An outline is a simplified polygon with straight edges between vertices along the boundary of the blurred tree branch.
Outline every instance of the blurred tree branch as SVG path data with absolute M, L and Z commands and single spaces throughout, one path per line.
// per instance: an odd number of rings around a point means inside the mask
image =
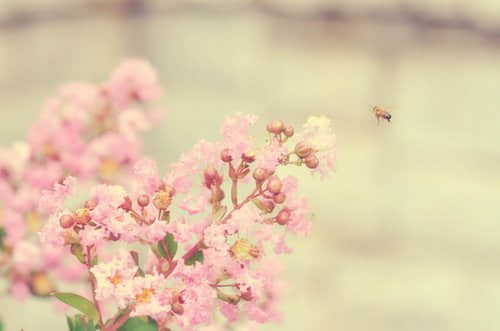
M 416 31 L 456 30 L 468 33 L 489 41 L 496 42 L 500 41 L 500 27 L 482 24 L 474 18 L 465 15 L 443 16 L 433 12 L 406 5 L 398 6 L 394 8 L 366 8 L 355 11 L 340 7 L 330 6 L 320 6 L 298 11 L 276 4 L 271 1 L 262 0 L 231 2 L 219 2 L 215 4 L 204 1 L 191 0 L 158 2 L 143 0 L 125 0 L 113 1 L 92 0 L 76 4 L 36 9 L 12 9 L 6 14 L 0 17 L 0 30 L 22 29 L 31 26 L 47 22 L 73 20 L 100 15 L 108 15 L 128 17 L 163 17 L 193 13 L 215 16 L 242 15 L 255 13 L 263 15 L 271 19 L 282 20 L 288 22 L 300 21 L 305 22 L 319 22 L 328 24 L 341 23 L 371 23 L 381 25 L 403 25 L 412 27 Z

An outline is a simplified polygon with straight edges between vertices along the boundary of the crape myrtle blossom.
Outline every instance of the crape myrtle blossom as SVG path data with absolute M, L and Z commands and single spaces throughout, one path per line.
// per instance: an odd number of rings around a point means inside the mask
M 45 222 L 57 232 L 57 227 L 47 219 L 49 215 L 60 209 L 63 199 L 74 186 L 76 179 L 83 185 L 96 182 L 128 184 L 133 173 L 132 167 L 136 161 L 142 158 L 142 142 L 141 133 L 150 129 L 160 120 L 161 111 L 150 105 L 161 93 L 154 71 L 148 62 L 136 59 L 129 59 L 123 61 L 107 81 L 100 84 L 77 82 L 66 84 L 44 104 L 39 118 L 28 131 L 26 142 L 15 143 L 11 148 L 0 148 L 0 253 L 1 269 L 11 283 L 10 293 L 25 293 L 22 289 L 28 288 L 33 294 L 45 295 L 54 290 L 53 280 L 77 281 L 82 280 L 82 266 L 71 259 L 65 259 L 69 251 L 68 247 L 63 247 L 64 240 L 57 236 L 50 239 L 55 246 L 49 249 L 39 247 L 37 233 Z M 109 234 L 100 231 L 88 231 L 86 239 L 89 243 L 97 242 Z
M 93 321 L 104 331 L 116 331 L 132 317 L 148 317 L 143 323 L 152 323 L 159 331 L 175 327 L 182 330 L 217 328 L 222 316 L 227 323 L 246 321 L 262 323 L 280 320 L 279 301 L 283 285 L 279 277 L 281 268 L 276 255 L 293 251 L 286 243 L 287 236 L 306 236 L 311 230 L 307 200 L 300 192 L 296 178 L 282 174 L 287 166 L 304 166 L 325 176 L 333 169 L 335 141 L 328 119 L 310 118 L 302 131 L 298 132 L 281 121 L 272 121 L 267 125 L 268 141 L 262 144 L 250 133 L 257 120 L 255 116 L 237 114 L 226 119 L 221 130 L 221 140 L 216 142 L 201 141 L 172 164 L 166 176 L 160 178 L 155 161 L 144 158 L 135 163 L 131 184 L 126 186 L 103 184 L 95 186 L 77 206 L 68 204 L 75 192 L 73 179 L 68 179 L 45 191 L 39 206 L 53 210 L 40 234 L 40 241 L 47 247 L 66 247 L 87 270 L 93 293 L 93 302 L 99 314 L 99 320 Z M 143 245 L 143 250 L 117 251 L 108 261 L 103 256 L 106 249 L 113 251 L 116 243 Z M 101 307 L 110 300 L 116 304 L 117 313 L 107 320 Z

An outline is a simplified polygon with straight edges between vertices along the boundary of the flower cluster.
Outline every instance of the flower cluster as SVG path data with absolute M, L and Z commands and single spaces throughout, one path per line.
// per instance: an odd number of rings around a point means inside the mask
M 155 100 L 161 92 L 156 75 L 150 64 L 142 60 L 130 59 L 124 61 L 112 74 L 110 79 L 100 84 L 77 82 L 64 85 L 56 95 L 46 102 L 36 123 L 30 128 L 25 142 L 15 144 L 10 148 L 0 148 L 0 266 L 11 284 L 9 293 L 21 299 L 31 294 L 44 296 L 54 290 L 54 279 L 66 281 L 77 281 L 82 279 L 82 266 L 63 258 L 68 254 L 64 246 L 52 247 L 40 247 L 37 234 L 50 214 L 58 208 L 58 198 L 68 193 L 72 179 L 64 179 L 72 175 L 83 183 L 117 183 L 127 185 L 132 174 L 133 166 L 142 156 L 142 141 L 140 133 L 153 127 L 162 114 L 160 110 L 150 108 L 150 102 Z M 42 197 L 43 209 L 37 206 Z
M 325 176 L 333 170 L 335 162 L 335 137 L 326 117 L 311 117 L 299 132 L 281 121 L 273 121 L 267 125 L 268 141 L 260 145 L 250 132 L 258 119 L 254 116 L 237 114 L 226 119 L 221 130 L 221 139 L 216 142 L 201 141 L 172 164 L 168 173 L 160 178 L 155 162 L 144 158 L 135 163 L 130 185 L 101 184 L 94 187 L 83 201 L 72 205 L 75 181 L 71 176 L 44 193 L 40 203 L 42 209 L 51 211 L 51 216 L 39 234 L 43 247 L 63 247 L 70 250 L 88 272 L 99 320 L 94 322 L 104 331 L 115 331 L 131 318 L 145 317 L 160 330 L 167 330 L 173 326 L 186 330 L 217 325 L 218 311 L 229 324 L 245 319 L 259 324 L 280 319 L 278 303 L 282 286 L 275 255 L 292 251 L 285 241 L 287 235 L 307 235 L 311 229 L 307 200 L 300 192 L 296 178 L 286 174 L 289 166 L 301 166 Z M 101 307 L 115 302 L 117 313 L 107 315 Z M 116 249 L 116 243 L 125 243 L 141 249 L 131 250 Z M 144 88 L 138 96 L 156 94 L 154 88 Z M 120 93 L 118 105 L 125 104 Z

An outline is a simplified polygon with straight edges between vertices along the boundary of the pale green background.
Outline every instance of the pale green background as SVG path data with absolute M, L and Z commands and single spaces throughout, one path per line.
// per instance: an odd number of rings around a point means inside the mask
M 338 172 L 326 182 L 302 179 L 304 191 L 310 196 L 315 226 L 309 239 L 293 242 L 296 253 L 285 259 L 289 289 L 282 305 L 286 316 L 282 324 L 267 326 L 266 330 L 430 331 L 457 330 L 498 330 L 500 326 L 500 177 L 499 116 L 500 48 L 498 24 L 500 5 L 497 1 L 310 1 L 302 0 L 258 1 L 293 13 L 283 18 L 258 9 L 253 1 L 151 1 L 151 6 L 173 5 L 170 10 L 160 9 L 153 14 L 131 17 L 110 8 L 87 10 L 85 5 L 100 1 L 0 1 L 0 142 L 7 144 L 21 138 L 36 117 L 42 101 L 62 83 L 77 79 L 102 81 L 123 56 L 146 56 L 159 71 L 166 93 L 162 102 L 169 113 L 162 126 L 146 136 L 146 150 L 165 166 L 200 138 L 215 139 L 224 116 L 239 111 L 259 114 L 264 122 L 279 117 L 292 124 L 302 123 L 311 113 L 331 116 L 338 138 Z M 52 306 L 36 301 L 16 304 L 1 298 L 0 310 L 10 330 L 63 330 L 64 320 L 53 315 Z M 448 23 L 465 16 L 476 25 L 451 26 L 409 21 L 401 12 L 413 8 L 424 17 L 434 16 Z M 375 104 L 392 107 L 393 123 L 377 125 L 369 110 Z M 304 19 L 321 7 L 341 8 L 348 19 Z M 40 17 L 28 25 L 11 19 L 19 10 L 38 13 Z M 83 6 L 73 16 L 73 6 Z

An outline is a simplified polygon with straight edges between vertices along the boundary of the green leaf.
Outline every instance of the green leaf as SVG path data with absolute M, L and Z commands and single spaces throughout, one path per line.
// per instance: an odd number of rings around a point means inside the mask
M 2 228 L 0 228 L 0 250 L 3 250 L 5 248 L 4 243 L 4 239 L 6 236 L 6 231 Z M 0 324 L 0 331 L 4 330 L 3 329 L 3 325 Z
M 120 331 L 157 331 L 158 329 L 157 325 L 155 321 L 147 318 L 145 317 L 133 317 L 135 318 L 130 318 L 117 330 Z
M 146 276 L 145 275 L 144 271 L 141 268 L 139 264 L 139 256 L 137 252 L 132 250 L 131 252 L 130 250 L 130 254 L 134 261 L 134 262 L 138 268 L 137 274 L 138 274 L 142 277 Z
M 91 262 L 91 266 L 94 266 L 98 264 L 98 258 L 96 254 L 92 259 Z
M 74 330 L 77 331 L 85 331 L 82 319 L 81 319 L 80 315 L 76 315 L 75 318 L 75 325 Z
M 201 250 L 197 250 L 192 256 L 185 260 L 185 265 L 193 265 L 197 262 L 203 263 L 204 259 L 203 253 Z
M 96 331 L 95 322 L 93 320 L 89 320 L 88 324 L 87 331 Z
M 86 264 L 85 257 L 82 246 L 78 244 L 72 244 L 71 247 L 71 253 L 78 259 L 80 263 L 85 264 Z
M 78 310 L 88 316 L 90 320 L 94 320 L 95 321 L 99 320 L 99 314 L 96 307 L 87 299 L 79 295 L 71 293 L 66 293 L 60 292 L 53 295 L 63 302 Z
M 74 331 L 75 328 L 73 320 L 71 317 L 68 316 L 66 317 L 69 330 L 70 331 Z
M 178 248 L 178 244 L 175 240 L 172 234 L 168 233 L 167 234 L 163 240 L 159 242 L 157 246 L 159 251 L 162 256 L 168 260 L 172 260 L 174 257 L 176 253 Z M 164 242 L 168 250 L 168 255 L 167 253 L 164 249 L 164 245 L 161 243 Z

